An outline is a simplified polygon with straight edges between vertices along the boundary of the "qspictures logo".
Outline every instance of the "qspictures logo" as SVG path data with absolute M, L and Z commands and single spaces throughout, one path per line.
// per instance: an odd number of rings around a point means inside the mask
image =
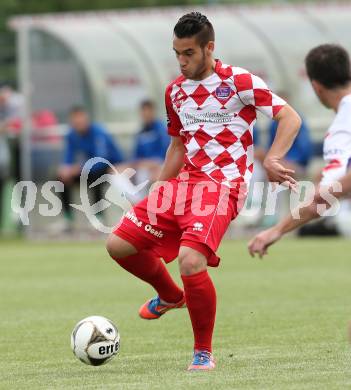
M 174 186 L 168 181 L 156 183 L 156 186 L 149 188 L 153 193 L 146 202 L 148 221 L 141 221 L 134 215 L 132 198 L 136 199 L 141 192 L 145 193 L 149 184 L 148 180 L 135 186 L 132 181 L 136 171 L 128 167 L 122 172 L 118 172 L 115 167 L 103 158 L 93 158 L 86 162 L 81 172 L 79 190 L 80 204 L 70 204 L 71 207 L 83 213 L 92 227 L 103 233 L 111 233 L 115 227 L 106 226 L 98 216 L 101 212 L 106 211 L 112 206 L 116 206 L 123 211 L 123 216 L 129 219 L 140 228 L 159 238 L 163 237 L 163 232 L 157 228 L 158 216 L 168 212 L 172 208 L 174 215 L 182 215 L 186 212 L 185 203 L 190 203 L 191 214 L 200 218 L 211 214 L 224 215 L 231 209 L 233 199 L 229 194 L 232 189 L 223 184 L 216 183 L 212 180 L 199 182 L 192 186 L 192 192 L 190 198 L 184 199 L 189 184 L 185 179 L 182 185 Z M 12 192 L 11 207 L 14 213 L 18 215 L 23 225 L 30 226 L 30 214 L 37 207 L 40 215 L 44 217 L 52 217 L 62 215 L 62 203 L 58 194 L 64 191 L 64 184 L 59 181 L 49 181 L 43 184 L 40 189 L 33 181 L 21 181 L 15 185 Z M 278 196 L 281 192 L 288 191 L 286 187 L 275 183 L 255 182 L 249 188 L 249 194 L 255 194 L 256 207 L 252 209 L 247 201 L 247 186 L 243 182 L 243 187 L 237 188 L 237 207 L 241 216 L 251 217 L 258 212 L 265 216 L 274 215 L 279 207 Z M 317 189 L 313 183 L 308 181 L 300 181 L 297 192 L 290 191 L 286 193 L 289 199 L 290 211 L 294 219 L 300 219 L 300 209 L 312 204 Z M 320 189 L 321 203 L 315 206 L 319 216 L 335 216 L 340 208 L 340 204 L 327 187 Z M 109 168 L 109 173 L 104 174 L 88 186 L 88 179 L 89 173 L 95 164 L 105 163 Z M 104 197 L 94 204 L 90 203 L 88 190 L 98 185 L 103 185 L 107 187 Z M 213 202 L 209 204 L 204 197 L 205 192 L 214 193 L 218 195 L 213 198 Z M 196 222 L 193 227 L 193 231 L 201 231 L 203 227 L 201 222 Z M 335 182 L 332 186 L 334 193 L 342 190 L 339 182 Z M 44 202 L 38 204 L 37 196 L 40 190 Z M 176 204 L 172 204 L 172 199 L 176 199 Z

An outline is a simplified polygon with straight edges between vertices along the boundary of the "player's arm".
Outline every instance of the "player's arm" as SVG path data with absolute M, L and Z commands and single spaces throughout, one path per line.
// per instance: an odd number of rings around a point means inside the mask
M 338 138 L 338 156 L 346 156 L 337 160 L 338 164 L 331 163 L 333 156 L 329 153 L 328 163 L 323 171 L 323 175 L 321 184 L 308 205 L 300 207 L 275 226 L 258 234 L 257 236 L 253 238 L 249 244 L 249 252 L 253 257 L 256 253 L 261 257 L 267 253 L 267 248 L 287 233 L 294 230 L 312 220 L 321 216 L 322 211 L 330 208 L 335 202 L 339 198 L 346 196 L 351 190 L 351 172 L 347 172 L 348 158 L 351 142 L 351 132 L 339 131 L 342 138 Z M 298 215 L 300 218 L 294 218 L 293 215 Z
M 65 140 L 64 154 L 63 161 L 58 170 L 58 177 L 64 182 L 68 182 L 74 177 L 80 174 L 81 170 L 80 164 L 75 163 L 75 157 L 77 153 L 77 149 L 75 143 L 74 143 L 70 134 L 67 134 Z
M 269 181 L 281 183 L 286 182 L 287 186 L 291 188 L 296 188 L 296 182 L 291 175 L 294 171 L 285 167 L 280 163 L 292 145 L 298 133 L 301 123 L 301 119 L 294 109 L 290 105 L 286 104 L 280 110 L 273 118 L 274 120 L 278 121 L 278 125 L 275 138 L 264 160 L 263 165 L 266 170 Z
M 279 240 L 285 234 L 296 229 L 301 226 L 314 219 L 319 217 L 319 214 L 317 212 L 317 204 L 314 199 L 313 202 L 308 206 L 299 209 L 299 218 L 297 219 L 293 218 L 292 214 L 289 215 L 276 225 L 268 229 L 263 231 L 258 234 L 249 242 L 248 246 L 249 254 L 253 257 L 257 254 L 261 258 L 268 253 L 268 248 L 273 244 Z
M 341 179 L 338 186 L 322 187 L 320 185 L 311 201 L 307 205 L 298 208 L 296 213 L 291 213 L 276 225 L 258 234 L 249 242 L 248 247 L 250 254 L 254 257 L 257 253 L 260 258 L 267 254 L 268 247 L 272 245 L 286 234 L 321 216 L 321 210 L 328 210 L 336 200 L 341 197 L 344 196 L 351 191 L 351 173 L 350 173 Z M 293 215 L 298 215 L 298 218 L 294 218 Z M 324 207 L 320 209 L 320 211 L 318 207 Z
M 166 153 L 165 159 L 158 181 L 165 181 L 178 175 L 184 164 L 184 160 L 185 150 L 183 143 L 180 137 L 172 136 L 171 141 Z
M 178 175 L 184 164 L 185 148 L 180 136 L 180 132 L 183 127 L 178 115 L 173 106 L 171 96 L 172 89 L 172 85 L 170 85 L 166 88 L 165 95 L 165 105 L 167 116 L 167 132 L 171 137 L 171 141 L 166 153 L 165 160 L 158 181 L 165 181 L 175 177 Z
M 294 109 L 278 96 L 272 92 L 261 78 L 248 72 L 243 71 L 236 74 L 233 79 L 240 100 L 246 105 L 253 106 L 257 110 L 269 118 L 278 121 L 278 124 L 275 138 L 264 160 L 263 165 L 266 170 L 269 181 L 274 182 L 285 183 L 288 187 L 293 188 L 296 186 L 296 182 L 291 175 L 293 171 L 284 167 L 281 163 L 281 161 L 292 145 L 301 125 L 301 119 Z

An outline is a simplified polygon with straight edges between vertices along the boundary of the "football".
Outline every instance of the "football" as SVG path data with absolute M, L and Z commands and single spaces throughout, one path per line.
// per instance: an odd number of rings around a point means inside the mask
M 120 335 L 117 328 L 109 319 L 99 316 L 90 316 L 79 321 L 74 328 L 71 335 L 71 348 L 76 357 L 83 362 L 89 365 L 98 366 L 106 363 L 112 359 L 118 352 L 120 347 Z

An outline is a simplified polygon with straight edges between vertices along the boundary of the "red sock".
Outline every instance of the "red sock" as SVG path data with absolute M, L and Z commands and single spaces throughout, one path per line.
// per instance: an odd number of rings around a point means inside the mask
M 182 275 L 183 282 L 187 307 L 189 312 L 192 324 L 194 336 L 194 349 L 201 350 L 212 351 L 212 336 L 214 327 L 216 311 L 216 291 L 208 272 L 207 270 L 188 276 Z
M 173 280 L 166 267 L 160 258 L 151 251 L 143 251 L 133 255 L 119 259 L 114 259 L 120 266 L 140 279 L 150 284 L 157 292 L 160 298 L 166 302 L 171 303 L 178 303 L 182 298 L 184 293 Z

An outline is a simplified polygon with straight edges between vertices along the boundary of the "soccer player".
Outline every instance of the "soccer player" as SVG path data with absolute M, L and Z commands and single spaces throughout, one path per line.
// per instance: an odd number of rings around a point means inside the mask
M 171 136 L 171 141 L 159 179 L 161 185 L 125 215 L 114 232 L 108 238 L 107 249 L 112 258 L 123 268 L 154 287 L 158 295 L 141 306 L 139 314 L 142 319 L 157 319 L 170 310 L 187 306 L 194 332 L 194 356 L 188 370 L 209 370 L 215 367 L 212 351 L 212 339 L 216 310 L 216 290 L 207 271 L 207 266 L 217 267 L 219 263 L 216 251 L 229 224 L 237 216 L 240 206 L 240 184 L 248 183 L 253 169 L 253 147 L 252 132 L 257 110 L 279 122 L 276 138 L 265 160 L 265 166 L 271 181 L 285 182 L 292 188 L 297 182 L 291 177 L 292 171 L 285 168 L 280 161 L 289 149 L 295 138 L 301 123 L 299 116 L 288 104 L 272 93 L 260 78 L 241 68 L 225 65 L 221 61 L 213 59 L 214 43 L 214 30 L 207 17 L 196 11 L 182 16 L 174 28 L 173 48 L 180 67 L 181 75 L 166 87 L 165 100 L 168 117 L 168 132 Z M 183 288 L 179 287 L 171 277 L 161 259 L 167 263 L 178 257 Z
M 260 233 L 251 240 L 248 247 L 251 255 L 257 254 L 262 258 L 267 252 L 268 247 L 280 239 L 283 235 L 320 216 L 318 212 L 318 205 L 324 205 L 327 209 L 331 206 L 325 195 L 327 191 L 337 199 L 351 191 L 351 171 L 347 173 L 351 160 L 351 72 L 349 55 L 342 46 L 331 44 L 325 44 L 314 48 L 307 55 L 305 61 L 307 73 L 316 94 L 323 105 L 335 111 L 336 115 L 327 132 L 324 142 L 324 154 L 325 166 L 322 173 L 322 179 L 312 202 L 307 206 L 299 208 L 299 219 L 294 219 L 291 214 L 275 226 Z M 342 187 L 341 191 L 332 185 L 339 180 Z

